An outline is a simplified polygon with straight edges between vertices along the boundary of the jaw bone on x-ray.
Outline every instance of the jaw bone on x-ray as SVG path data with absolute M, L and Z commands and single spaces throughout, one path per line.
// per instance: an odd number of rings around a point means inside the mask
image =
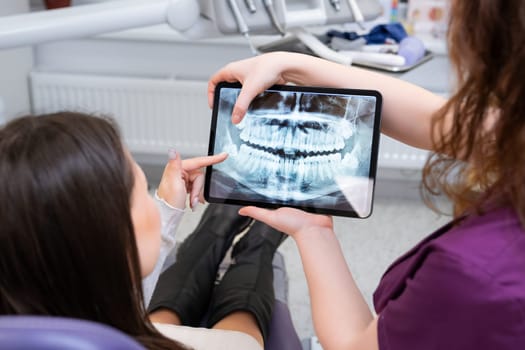
M 371 170 L 372 146 L 376 107 L 376 96 L 322 94 L 309 92 L 287 91 L 266 91 L 254 99 L 245 117 L 239 125 L 233 125 L 230 120 L 232 109 L 240 90 L 236 88 L 221 88 L 218 109 L 214 149 L 214 153 L 227 152 L 230 156 L 223 163 L 213 166 L 210 193 L 211 197 L 314 208 L 320 208 L 354 212 L 360 217 L 367 216 L 371 209 L 371 200 L 373 185 Z

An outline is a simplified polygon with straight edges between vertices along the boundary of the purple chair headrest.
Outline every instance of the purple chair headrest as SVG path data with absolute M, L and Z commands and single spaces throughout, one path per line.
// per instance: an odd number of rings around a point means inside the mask
M 144 350 L 144 347 L 129 336 L 118 330 L 106 325 L 89 321 L 68 318 L 47 316 L 0 316 L 0 349 L 23 349 L 60 350 L 60 349 L 83 350 L 115 349 L 138 350 Z

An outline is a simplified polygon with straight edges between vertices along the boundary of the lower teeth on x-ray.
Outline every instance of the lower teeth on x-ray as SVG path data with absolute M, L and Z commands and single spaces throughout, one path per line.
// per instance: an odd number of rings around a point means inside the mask
M 240 90 L 227 88 L 221 91 L 214 153 L 227 152 L 230 156 L 222 163 L 214 166 L 214 175 L 212 179 L 215 189 L 230 198 L 251 200 L 258 198 L 275 202 L 292 203 L 315 200 L 316 205 L 332 207 L 335 200 L 341 200 L 340 179 L 347 177 L 369 177 L 370 165 L 371 144 L 375 111 L 375 98 L 371 96 L 322 95 L 304 92 L 268 91 L 258 96 L 252 103 L 246 115 L 240 124 L 235 125 L 230 122 L 232 108 Z

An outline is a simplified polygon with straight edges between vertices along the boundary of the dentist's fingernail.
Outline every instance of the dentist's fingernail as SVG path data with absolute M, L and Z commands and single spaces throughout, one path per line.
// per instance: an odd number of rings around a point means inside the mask
M 174 148 L 170 148 L 168 151 L 168 156 L 170 160 L 173 160 L 177 158 L 177 153 L 175 149 Z
M 191 203 L 192 211 L 195 211 L 199 204 L 199 199 L 200 198 L 197 197 L 193 198 Z
M 240 119 L 241 119 L 240 114 L 239 112 L 235 111 L 233 111 L 232 116 L 232 122 L 235 124 L 239 123 Z

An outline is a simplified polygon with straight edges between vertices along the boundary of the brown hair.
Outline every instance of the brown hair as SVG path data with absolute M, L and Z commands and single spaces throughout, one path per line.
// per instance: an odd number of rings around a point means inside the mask
M 77 113 L 64 112 L 40 116 L 26 116 L 10 122 L 0 129 L 0 314 L 25 314 L 58 316 L 85 319 L 110 325 L 130 335 L 149 349 L 183 349 L 180 345 L 162 336 L 148 320 L 143 304 L 139 258 L 130 211 L 130 200 L 134 182 L 131 164 L 125 153 L 117 130 L 108 120 Z
M 521 0 L 484 0 L 474 1 L 452 0 L 448 35 L 449 53 L 457 74 L 457 90 L 446 104 L 434 117 L 432 126 L 435 153 L 427 161 L 423 170 L 423 193 L 428 204 L 434 194 L 445 194 L 454 202 L 457 215 L 468 210 L 481 211 L 482 207 L 497 199 L 513 206 L 525 227 L 525 82 L 525 2 Z

